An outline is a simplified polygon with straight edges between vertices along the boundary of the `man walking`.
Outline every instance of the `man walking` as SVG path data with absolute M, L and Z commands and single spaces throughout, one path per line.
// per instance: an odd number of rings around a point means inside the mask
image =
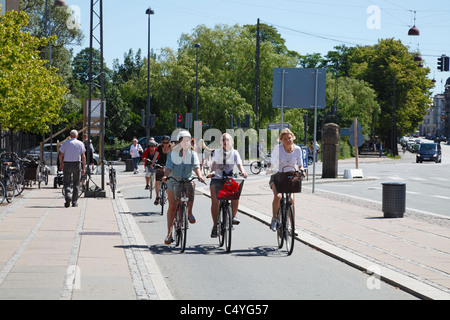
M 65 195 L 65 206 L 66 208 L 70 206 L 70 202 L 72 201 L 72 206 L 76 208 L 78 198 L 81 175 L 85 174 L 86 159 L 85 154 L 86 150 L 84 145 L 81 141 L 77 140 L 78 133 L 75 129 L 70 132 L 70 139 L 65 141 L 60 148 L 60 170 L 63 171 L 63 176 Z M 73 193 L 70 187 L 71 181 L 73 182 Z

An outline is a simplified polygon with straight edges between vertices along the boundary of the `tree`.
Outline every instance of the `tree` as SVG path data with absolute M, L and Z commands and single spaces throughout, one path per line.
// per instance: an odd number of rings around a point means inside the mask
M 425 115 L 425 110 L 430 104 L 431 89 L 434 85 L 426 76 L 430 72 L 429 68 L 420 68 L 414 60 L 414 55 L 399 40 L 385 39 L 372 46 L 358 47 L 352 53 L 349 58 L 351 64 L 350 69 L 350 75 L 369 83 L 378 95 L 378 102 L 381 107 L 381 113 L 378 121 L 375 125 L 376 132 L 386 144 L 389 149 L 394 150 L 394 155 L 396 148 L 395 133 L 393 128 L 397 128 L 399 134 L 405 134 L 416 130 Z M 394 98 L 394 84 L 396 89 Z
M 1 107 L 0 118 L 1 127 L 25 132 L 36 133 L 49 132 L 49 124 L 55 124 L 60 122 L 59 110 L 64 102 L 64 97 L 69 91 L 61 84 L 62 80 L 53 67 L 47 67 L 47 61 L 40 59 L 39 54 L 39 47 L 45 46 L 48 41 L 55 41 L 55 37 L 39 39 L 26 32 L 20 31 L 28 24 L 28 15 L 24 12 L 9 11 L 0 16 L 0 62 L 0 103 Z

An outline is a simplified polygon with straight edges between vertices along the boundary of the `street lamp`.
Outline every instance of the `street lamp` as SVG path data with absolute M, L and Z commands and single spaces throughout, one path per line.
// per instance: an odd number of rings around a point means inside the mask
M 411 36 L 419 36 L 420 34 L 420 33 L 419 29 L 415 26 L 416 18 L 416 11 L 414 11 L 414 23 L 413 27 L 410 28 L 408 32 L 408 35 Z
M 196 121 L 198 121 L 198 49 L 202 46 L 198 43 L 195 44 L 196 52 Z
M 145 118 L 146 122 L 146 128 L 147 144 L 148 144 L 150 137 L 150 122 L 149 120 L 151 116 L 150 111 L 150 17 L 153 13 L 154 15 L 154 9 L 153 11 L 150 7 L 146 10 L 146 14 L 148 15 L 148 51 L 147 72 L 147 78 L 148 76 L 147 83 L 147 117 Z

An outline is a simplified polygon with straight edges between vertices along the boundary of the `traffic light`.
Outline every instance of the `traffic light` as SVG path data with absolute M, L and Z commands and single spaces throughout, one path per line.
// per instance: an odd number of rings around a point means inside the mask
M 177 114 L 177 127 L 181 128 L 182 126 L 182 114 Z
M 445 115 L 441 115 L 441 122 L 445 122 Z
M 437 69 L 441 71 L 443 71 L 443 66 L 444 68 L 443 64 L 444 56 L 442 56 L 438 58 Z
M 443 56 L 443 71 L 449 71 L 449 63 L 450 57 L 446 56 Z

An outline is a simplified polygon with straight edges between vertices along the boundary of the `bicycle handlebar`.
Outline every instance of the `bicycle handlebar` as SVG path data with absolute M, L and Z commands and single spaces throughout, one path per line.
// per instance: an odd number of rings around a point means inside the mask
M 168 176 L 167 179 L 168 180 L 173 180 L 179 183 L 186 183 L 191 182 L 196 179 L 206 185 L 206 183 L 198 177 L 193 177 L 189 179 L 183 178 L 180 180 L 179 180 L 172 176 Z

